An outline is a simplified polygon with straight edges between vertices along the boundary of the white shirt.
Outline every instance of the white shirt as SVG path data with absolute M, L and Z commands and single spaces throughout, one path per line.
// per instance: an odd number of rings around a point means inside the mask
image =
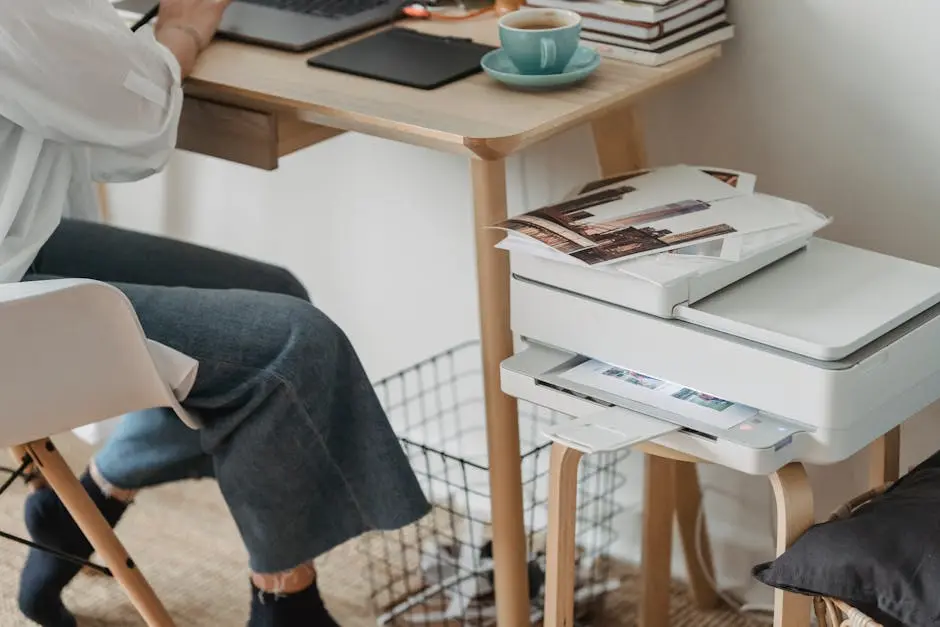
M 156 41 L 148 27 L 133 34 L 108 0 L 0 0 L 0 283 L 19 281 L 64 215 L 93 219 L 98 213 L 93 180 L 111 182 L 138 180 L 162 170 L 175 144 L 182 99 L 179 64 L 171 52 Z

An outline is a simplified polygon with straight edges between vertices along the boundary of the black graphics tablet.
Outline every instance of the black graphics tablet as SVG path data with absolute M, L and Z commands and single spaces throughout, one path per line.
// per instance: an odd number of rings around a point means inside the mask
M 480 62 L 483 55 L 495 48 L 465 39 L 430 35 L 406 28 L 395 27 L 377 33 L 308 59 L 308 65 L 425 90 L 434 89 L 481 71 Z

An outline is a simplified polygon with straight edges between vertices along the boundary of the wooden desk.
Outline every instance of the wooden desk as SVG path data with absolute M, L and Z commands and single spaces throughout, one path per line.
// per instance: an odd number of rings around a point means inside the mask
M 529 624 L 519 436 L 515 403 L 500 390 L 499 363 L 513 353 L 509 317 L 509 272 L 507 256 L 493 248 L 501 235 L 483 228 L 507 216 L 505 157 L 576 126 L 592 123 L 602 171 L 606 174 L 642 167 L 645 162 L 643 142 L 632 105 L 655 89 L 694 72 L 720 56 L 719 48 L 706 50 L 658 69 L 605 60 L 594 76 L 576 89 L 537 94 L 510 90 L 481 74 L 433 91 L 422 91 L 307 67 L 308 54 L 291 54 L 227 42 L 216 42 L 204 54 L 186 87 L 187 95 L 178 147 L 266 169 L 276 169 L 279 157 L 349 130 L 461 155 L 470 159 L 475 211 L 479 300 L 491 477 L 496 594 L 499 627 L 516 627 Z M 463 22 L 422 21 L 408 25 L 420 30 L 497 44 L 495 17 Z

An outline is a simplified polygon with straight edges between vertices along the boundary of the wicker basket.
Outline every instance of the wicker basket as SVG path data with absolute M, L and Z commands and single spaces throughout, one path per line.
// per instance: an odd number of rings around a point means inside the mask
M 882 625 L 851 606 L 839 600 L 825 597 L 815 597 L 813 601 L 818 625 L 829 627 L 882 627 Z M 876 497 L 882 494 L 890 487 L 891 482 L 880 487 L 871 490 L 853 499 L 838 509 L 830 516 L 829 521 L 841 520 L 847 518 L 860 507 Z

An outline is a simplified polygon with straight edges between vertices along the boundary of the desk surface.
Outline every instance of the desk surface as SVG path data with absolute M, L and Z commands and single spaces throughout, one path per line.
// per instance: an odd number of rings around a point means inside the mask
M 720 55 L 720 47 L 708 49 L 656 69 L 607 59 L 589 80 L 574 88 L 547 92 L 523 92 L 504 87 L 482 73 L 435 90 L 423 91 L 306 66 L 306 61 L 313 53 L 288 53 L 220 40 L 203 55 L 186 88 L 194 95 L 269 108 L 295 111 L 302 120 L 344 130 L 355 131 L 457 153 L 472 153 L 484 158 L 500 158 L 564 130 L 586 122 L 649 92 L 654 88 L 695 71 Z M 401 24 L 428 32 L 464 37 L 496 45 L 499 39 L 494 16 L 460 22 L 438 21 L 406 21 Z

